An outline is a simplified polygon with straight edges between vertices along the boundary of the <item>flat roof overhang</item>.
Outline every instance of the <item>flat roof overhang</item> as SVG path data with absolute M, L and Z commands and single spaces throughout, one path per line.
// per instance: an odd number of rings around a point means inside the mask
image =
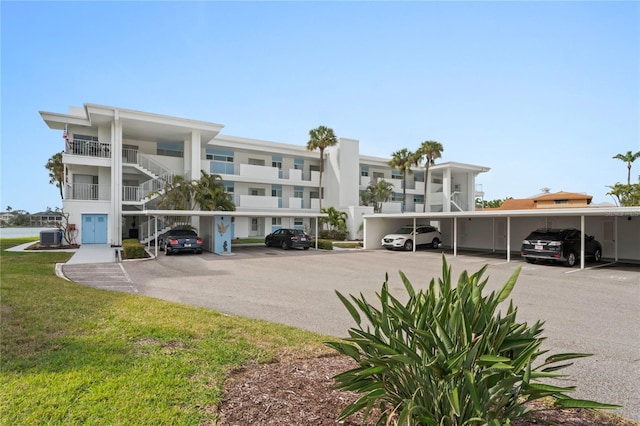
M 328 217 L 328 215 L 324 213 L 317 213 L 294 211 L 296 212 L 268 211 L 212 211 L 190 210 L 143 210 L 141 211 L 123 211 L 121 214 L 129 216 L 187 216 L 210 217 L 220 216 L 243 217 L 294 217 L 309 218 Z
M 416 218 L 441 219 L 479 217 L 523 217 L 546 216 L 640 216 L 640 207 L 617 207 L 613 208 L 599 207 L 591 207 L 587 208 L 568 208 L 546 209 L 516 210 L 487 210 L 459 212 L 437 212 L 415 213 L 408 212 L 402 213 L 365 215 L 362 217 L 366 219 L 379 218 L 394 218 L 392 219 L 406 218 L 411 219 Z

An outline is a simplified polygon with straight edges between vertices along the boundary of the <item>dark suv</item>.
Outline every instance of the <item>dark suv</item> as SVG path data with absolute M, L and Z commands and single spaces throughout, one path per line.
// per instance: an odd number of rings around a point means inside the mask
M 529 234 L 522 243 L 521 251 L 521 255 L 528 263 L 534 263 L 539 260 L 561 262 L 571 267 L 574 266 L 580 255 L 581 249 L 581 232 L 576 229 L 553 229 L 545 228 L 543 229 L 538 229 Z M 593 236 L 585 235 L 585 247 L 584 249 L 585 259 L 591 259 L 596 262 L 600 262 L 602 255 L 602 246 Z

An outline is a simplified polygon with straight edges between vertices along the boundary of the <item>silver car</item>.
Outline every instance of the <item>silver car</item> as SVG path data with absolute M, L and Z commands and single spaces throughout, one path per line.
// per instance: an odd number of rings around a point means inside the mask
M 410 224 L 402 227 L 392 234 L 385 235 L 381 241 L 383 247 L 390 250 L 397 249 L 401 249 L 409 251 L 413 249 L 414 245 L 418 246 L 423 245 L 428 245 L 431 247 L 436 248 L 440 245 L 441 239 L 441 233 L 437 228 L 429 225 L 420 225 L 416 226 L 414 235 L 414 228 Z

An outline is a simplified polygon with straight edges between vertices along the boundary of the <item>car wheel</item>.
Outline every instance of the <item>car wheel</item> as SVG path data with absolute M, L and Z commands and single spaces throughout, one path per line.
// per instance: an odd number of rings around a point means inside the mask
M 571 251 L 571 252 L 568 253 L 566 261 L 566 266 L 572 267 L 575 265 L 576 261 L 576 257 L 575 253 Z
M 405 245 L 404 243 L 404 248 L 406 251 L 410 251 L 413 250 L 413 241 L 411 240 L 406 240 Z
M 165 255 L 167 256 L 171 255 L 171 253 L 169 249 L 165 249 Z
M 432 246 L 435 250 L 436 249 L 439 247 L 440 242 L 438 238 L 434 238 L 432 242 Z
M 287 241 L 282 241 L 281 246 L 282 249 L 287 250 L 289 247 L 286 242 Z
M 270 246 L 270 242 L 269 241 L 265 239 L 265 246 L 268 247 Z
M 308 250 L 309 249 L 308 245 L 307 247 L 304 247 L 304 250 Z
M 594 253 L 594 262 L 600 262 L 602 258 L 602 254 L 600 249 L 597 248 Z

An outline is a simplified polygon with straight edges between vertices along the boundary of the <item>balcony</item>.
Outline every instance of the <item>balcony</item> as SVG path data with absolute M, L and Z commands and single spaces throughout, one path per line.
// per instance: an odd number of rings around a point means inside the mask
M 202 170 L 209 170 L 209 173 L 222 175 L 225 180 L 245 182 L 258 182 L 310 186 L 317 186 L 319 183 L 319 171 L 304 172 L 299 169 L 291 169 L 285 170 L 274 167 L 248 164 L 220 163 L 206 160 L 202 162 Z
M 319 199 L 305 199 L 294 197 L 285 198 L 285 197 L 261 196 L 255 195 L 237 195 L 233 198 L 237 208 L 248 209 L 264 209 L 273 210 L 277 209 L 314 210 L 319 210 Z
M 67 185 L 65 189 L 65 200 L 76 200 L 99 201 L 110 201 L 110 187 L 106 185 L 79 183 Z
M 111 144 L 95 141 L 91 141 L 74 139 L 67 141 L 65 154 L 103 158 L 111 158 Z

